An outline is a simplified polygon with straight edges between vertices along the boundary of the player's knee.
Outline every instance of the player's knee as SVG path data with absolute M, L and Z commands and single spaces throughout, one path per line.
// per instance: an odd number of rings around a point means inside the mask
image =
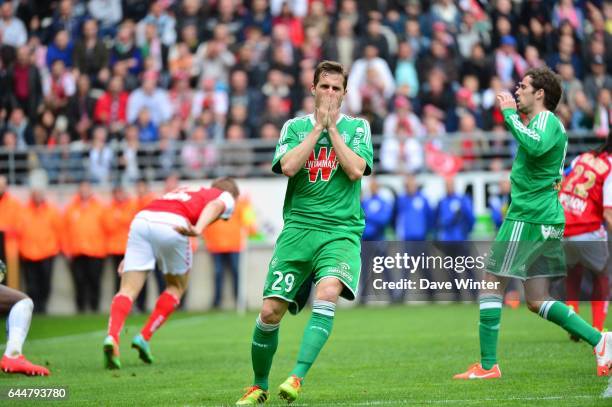
M 316 300 L 322 300 L 331 302 L 336 303 L 343 289 L 343 285 L 341 281 L 335 278 L 326 278 L 320 282 L 317 286 L 316 295 Z
M 542 302 L 543 301 L 528 299 L 526 299 L 526 304 L 528 308 L 531 312 L 538 313 L 540 309 Z
M 267 324 L 276 324 L 280 323 L 283 315 L 283 311 L 279 307 L 275 307 L 269 304 L 265 304 L 262 308 L 260 313 L 260 317 L 263 322 Z

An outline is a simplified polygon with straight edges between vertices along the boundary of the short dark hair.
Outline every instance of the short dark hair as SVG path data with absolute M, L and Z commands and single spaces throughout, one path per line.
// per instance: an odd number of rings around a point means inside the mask
M 233 178 L 229 177 L 221 177 L 214 180 L 211 186 L 218 189 L 229 192 L 234 198 L 234 199 L 238 198 L 240 193 L 237 184 Z
M 337 62 L 328 60 L 324 60 L 318 64 L 315 70 L 313 83 L 315 87 L 316 87 L 320 79 L 320 77 L 323 72 L 334 73 L 339 74 L 343 76 L 343 84 L 344 90 L 346 90 L 348 78 L 348 73 L 344 69 L 343 65 Z
M 544 105 L 548 110 L 553 111 L 556 109 L 562 95 L 561 78 L 548 67 L 542 67 L 540 68 L 530 68 L 524 75 L 531 77 L 531 85 L 536 91 L 540 89 L 544 90 Z

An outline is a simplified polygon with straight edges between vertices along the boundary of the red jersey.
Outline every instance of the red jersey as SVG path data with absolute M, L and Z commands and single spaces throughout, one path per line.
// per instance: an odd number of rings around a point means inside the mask
M 234 208 L 234 199 L 230 193 L 214 188 L 192 187 L 180 187 L 165 194 L 160 198 L 154 200 L 143 209 L 150 211 L 175 213 L 184 217 L 193 225 L 195 225 L 201 213 L 208 203 L 218 198 L 222 200 L 225 205 L 225 209 L 223 213 L 220 217 L 225 219 L 230 217 Z
M 603 211 L 605 207 L 612 207 L 612 161 L 606 152 L 599 155 L 589 152 L 581 155 L 574 160 L 571 171 L 562 183 L 559 199 L 564 209 L 566 219 L 565 236 L 573 236 L 598 230 L 603 222 Z

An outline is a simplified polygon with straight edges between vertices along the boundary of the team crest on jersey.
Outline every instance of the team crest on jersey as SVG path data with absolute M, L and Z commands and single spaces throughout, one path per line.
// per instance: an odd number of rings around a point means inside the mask
M 312 183 L 316 182 L 319 177 L 319 172 L 321 175 L 321 180 L 326 182 L 330 180 L 332 174 L 336 169 L 338 165 L 338 162 L 336 158 L 336 154 L 332 146 L 328 151 L 328 147 L 320 147 L 318 154 L 315 158 L 315 150 L 311 151 L 309 159 L 306 162 L 304 168 L 308 170 L 309 176 L 309 181 Z
M 307 135 L 309 133 L 307 132 L 299 132 L 297 133 L 299 141 L 303 141 Z
M 342 137 L 346 145 L 348 142 L 350 137 L 349 134 L 344 131 L 341 134 Z

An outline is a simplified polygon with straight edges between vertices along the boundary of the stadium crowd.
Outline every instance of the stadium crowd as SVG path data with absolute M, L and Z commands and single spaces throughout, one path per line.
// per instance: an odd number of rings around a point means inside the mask
M 528 68 L 548 64 L 563 78 L 564 95 L 558 113 L 568 130 L 584 130 L 603 137 L 609 133 L 611 117 L 612 62 L 611 58 L 612 2 L 608 0 L 390 0 L 386 1 L 324 0 L 159 0 L 147 2 L 131 0 L 50 1 L 14 0 L 0 4 L 0 122 L 2 145 L 0 163 L 10 156 L 46 170 L 52 182 L 79 182 L 83 177 L 71 169 L 81 165 L 91 182 L 110 182 L 111 169 L 119 169 L 130 182 L 144 176 L 142 160 L 155 160 L 161 178 L 178 169 L 184 177 L 207 175 L 220 165 L 252 162 L 254 151 L 242 140 L 253 139 L 275 141 L 285 120 L 314 110 L 310 88 L 314 67 L 322 58 L 340 61 L 349 72 L 348 94 L 344 104 L 345 113 L 369 118 L 373 134 L 384 135 L 379 153 L 382 171 L 418 172 L 426 167 L 426 153 L 436 146 L 436 137 L 457 131 L 469 136 L 461 139 L 465 167 L 473 151 L 494 150 L 506 138 L 483 138 L 482 131 L 505 134 L 502 115 L 495 106 L 494 95 L 502 88 L 511 89 Z M 249 167 L 239 168 L 240 175 L 248 175 Z M 7 172 L 7 165 L 0 165 L 0 172 Z

